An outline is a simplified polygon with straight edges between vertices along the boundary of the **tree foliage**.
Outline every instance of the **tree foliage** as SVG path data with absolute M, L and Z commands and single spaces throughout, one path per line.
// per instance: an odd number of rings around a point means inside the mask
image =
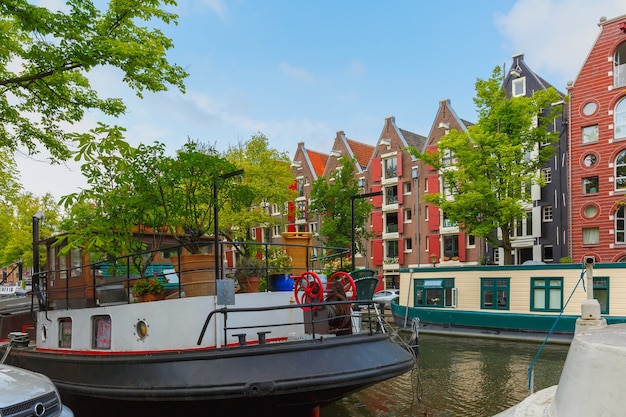
M 47 194 L 42 197 L 37 197 L 30 193 L 21 193 L 17 198 L 10 202 L 0 203 L 0 265 L 5 267 L 21 261 L 26 268 L 33 266 L 33 249 L 32 216 L 38 212 L 42 212 L 44 216 L 39 225 L 39 233 L 41 238 L 49 237 L 58 230 L 60 218 L 60 211 L 52 195 Z M 45 262 L 45 252 L 40 252 L 41 257 L 40 264 Z
M 244 170 L 242 188 L 238 191 L 244 193 L 238 199 L 234 200 L 238 205 L 227 204 L 220 214 L 221 231 L 231 240 L 251 241 L 250 229 L 256 225 L 265 225 L 269 227 L 276 225 L 286 217 L 287 203 L 295 199 L 295 191 L 289 188 L 294 184 L 294 177 L 290 170 L 291 159 L 287 153 L 279 151 L 269 146 L 269 139 L 263 134 L 259 132 L 248 140 L 235 146 L 231 146 L 225 154 L 225 158 L 238 167 Z M 280 209 L 284 209 L 283 216 L 273 216 L 268 209 L 269 205 L 274 205 Z
M 169 63 L 166 54 L 174 45 L 158 28 L 148 27 L 159 22 L 176 24 L 177 16 L 164 10 L 164 6 L 176 5 L 174 0 L 111 0 L 105 10 L 99 10 L 92 0 L 67 0 L 64 9 L 57 11 L 35 5 L 25 0 L 3 0 L 0 5 L 0 149 L 13 150 L 22 145 L 31 153 L 36 153 L 40 144 L 50 152 L 52 161 L 66 160 L 71 154 L 68 145 L 76 139 L 74 134 L 63 129 L 82 119 L 86 111 L 98 110 L 106 115 L 119 116 L 125 113 L 125 106 L 120 98 L 102 98 L 91 86 L 87 73 L 97 67 L 107 66 L 121 70 L 124 81 L 140 98 L 145 91 L 156 92 L 166 90 L 169 84 L 184 92 L 183 79 L 188 75 L 181 67 Z
M 423 153 L 416 149 L 410 149 L 410 153 L 438 170 L 448 193 L 441 193 L 430 190 L 424 200 L 438 206 L 448 218 L 468 234 L 489 239 L 491 243 L 505 250 L 505 263 L 511 263 L 511 236 L 516 224 L 525 214 L 525 209 L 531 201 L 530 188 L 533 184 L 543 185 L 538 171 L 554 152 L 554 146 L 559 140 L 558 133 L 553 128 L 554 119 L 561 114 L 561 106 L 551 106 L 563 98 L 552 88 L 535 92 L 532 97 L 517 97 L 507 98 L 502 87 L 503 76 L 498 66 L 488 80 L 477 80 L 475 101 L 479 118 L 477 123 L 464 131 L 452 130 L 438 142 L 436 150 L 429 150 Z M 497 230 L 501 231 L 499 240 Z
M 355 173 L 355 160 L 349 158 L 339 157 L 340 168 L 332 173 L 330 177 L 320 177 L 312 184 L 311 195 L 311 202 L 308 208 L 312 212 L 321 216 L 320 239 L 326 246 L 341 248 L 347 248 L 351 246 L 352 234 L 352 214 L 351 197 L 361 193 Z M 363 248 L 361 243 L 368 235 L 364 227 L 373 206 L 365 199 L 354 199 L 355 246 L 354 252 L 363 253 Z

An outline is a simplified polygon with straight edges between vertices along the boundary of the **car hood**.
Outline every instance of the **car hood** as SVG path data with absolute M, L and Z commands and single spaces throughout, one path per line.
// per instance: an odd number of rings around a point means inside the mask
M 42 395 L 57 390 L 52 382 L 44 375 L 7 365 L 0 365 L 0 394 L 0 407 L 14 404 L 29 400 Z

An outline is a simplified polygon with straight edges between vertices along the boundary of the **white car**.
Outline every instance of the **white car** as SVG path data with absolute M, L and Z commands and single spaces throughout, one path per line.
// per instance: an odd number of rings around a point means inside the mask
M 41 374 L 4 364 L 0 364 L 0 413 L 1 417 L 24 416 L 61 417 L 74 417 L 72 410 L 62 404 L 60 396 L 55 386 L 48 377 Z
M 380 303 L 390 304 L 392 300 L 399 298 L 400 294 L 399 289 L 386 289 L 388 290 L 383 290 L 376 292 L 373 296 L 373 301 Z

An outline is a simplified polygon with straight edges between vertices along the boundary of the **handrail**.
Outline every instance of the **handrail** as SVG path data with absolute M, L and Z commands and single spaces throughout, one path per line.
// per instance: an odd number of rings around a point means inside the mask
M 367 306 L 367 317 L 370 324 L 368 334 L 373 334 L 374 330 L 371 324 L 371 319 L 373 315 L 379 316 L 380 314 L 376 309 L 372 315 L 371 300 L 348 300 L 346 301 L 332 301 L 316 303 L 302 304 L 295 304 L 260 307 L 242 307 L 236 308 L 222 307 L 211 311 L 206 318 L 197 341 L 197 345 L 201 345 L 207 329 L 213 317 L 219 314 L 224 314 L 224 342 L 226 342 L 228 330 L 252 329 L 262 327 L 278 327 L 303 324 L 311 324 L 313 338 L 316 339 L 315 323 L 327 322 L 329 318 L 313 319 L 313 314 L 310 320 L 301 322 L 288 322 L 269 325 L 265 324 L 261 325 L 255 325 L 228 327 L 227 322 L 229 313 L 247 313 L 291 309 L 308 308 L 312 309 L 326 306 L 346 304 L 353 305 L 363 305 Z M 349 315 L 343 315 L 335 317 L 346 317 Z M 318 333 L 319 336 L 325 333 Z M 354 317 L 351 313 L 349 316 Z

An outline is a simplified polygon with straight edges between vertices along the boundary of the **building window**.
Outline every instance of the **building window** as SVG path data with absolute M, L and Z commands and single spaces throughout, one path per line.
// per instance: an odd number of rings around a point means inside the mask
M 67 348 L 67 349 L 71 348 L 72 336 L 72 318 L 60 318 L 58 322 L 59 326 L 58 345 L 59 348 Z
M 421 279 L 415 280 L 414 289 L 414 306 L 419 307 L 456 307 L 456 292 L 454 286 L 454 278 L 448 278 L 446 279 Z
M 591 126 L 583 127 L 582 130 L 582 143 L 593 143 L 598 141 L 598 125 L 593 125 Z
M 411 192 L 411 182 L 409 181 L 407 181 L 403 183 L 403 193 L 406 194 L 410 194 Z
M 427 204 L 424 208 L 424 220 L 427 221 L 429 220 L 429 208 Z
M 304 185 L 305 183 L 304 178 L 299 178 L 295 181 L 297 181 L 297 185 L 298 197 L 303 197 L 304 195 Z
M 93 336 L 92 347 L 95 349 L 111 349 L 111 317 L 107 315 L 102 316 L 94 316 L 92 320 L 93 332 Z
M 599 228 L 597 227 L 593 227 L 589 228 L 584 228 L 582 229 L 583 233 L 583 244 L 590 245 L 595 244 L 599 244 Z
M 594 166 L 597 160 L 597 155 L 592 153 L 585 155 L 584 160 L 583 158 L 583 163 L 585 167 L 590 167 Z
M 590 219 L 596 216 L 598 212 L 598 208 L 594 204 L 590 204 L 586 206 L 585 205 L 583 212 L 584 217 Z
M 590 101 L 585 104 L 582 110 L 584 115 L 589 116 L 590 116 L 596 112 L 597 108 L 597 103 L 593 101 Z
M 543 168 L 541 172 L 542 177 L 546 184 L 551 183 L 552 181 L 552 179 L 551 168 Z
M 624 206 L 622 206 L 616 211 L 615 216 L 615 231 L 616 243 L 626 243 L 626 239 L 625 212 Z
M 389 205 L 398 203 L 397 186 L 398 185 L 395 185 L 391 186 L 385 187 L 385 204 Z
M 543 207 L 543 221 L 546 222 L 551 222 L 553 219 L 553 211 L 552 206 L 548 205 L 544 206 Z
M 614 58 L 614 86 L 617 87 L 626 85 L 626 42 L 622 42 L 616 50 Z
M 396 178 L 397 176 L 397 160 L 395 156 L 393 157 L 384 159 L 383 161 L 384 177 L 385 179 Z
M 626 138 L 626 97 L 625 99 L 620 100 L 616 106 L 614 112 L 614 139 L 622 138 Z
M 396 212 L 390 212 L 385 215 L 385 221 L 386 225 L 385 230 L 386 233 L 397 233 L 398 231 L 398 213 Z
M 512 95 L 513 97 L 524 96 L 526 93 L 526 88 L 525 77 L 521 77 L 521 78 L 514 79 L 512 82 Z
M 398 258 L 399 254 L 398 245 L 398 241 L 396 240 L 390 240 L 385 242 L 386 252 L 386 258 Z
M 594 299 L 598 300 L 600 305 L 602 314 L 609 314 L 609 277 L 593 276 L 593 291 Z
M 554 311 L 556 312 L 561 310 L 563 301 L 563 278 L 531 278 L 531 311 Z
M 81 253 L 79 249 L 72 249 L 70 253 L 71 268 L 70 275 L 72 277 L 77 277 L 82 275 L 82 258 Z
M 447 258 L 451 259 L 459 256 L 458 235 L 444 235 L 443 237 L 444 255 L 444 259 Z
M 412 239 L 410 238 L 405 238 L 404 241 L 404 251 L 407 252 L 412 252 Z
M 594 176 L 592 177 L 588 177 L 582 178 L 582 190 L 583 194 L 589 194 L 596 193 L 600 190 L 598 186 L 599 182 L 598 176 Z
M 476 242 L 475 236 L 471 235 L 467 235 L 467 242 L 466 247 L 469 248 L 474 248 L 475 246 L 475 240 Z
M 615 160 L 615 189 L 617 190 L 626 189 L 626 149 L 625 151 L 620 152 Z
M 481 278 L 481 309 L 497 309 L 508 310 L 509 308 L 510 278 Z
M 406 223 L 410 223 L 412 220 L 412 210 L 410 209 L 405 209 L 403 210 L 404 216 L 404 222 Z
M 279 225 L 276 225 L 272 226 L 272 236 L 275 237 L 280 237 L 281 235 L 281 226 Z
M 553 246 L 551 245 L 546 245 L 544 246 L 543 247 L 543 258 L 544 262 L 553 262 L 554 258 L 553 255 Z
M 525 214 L 527 215 L 521 217 L 516 220 L 515 225 L 515 229 L 511 232 L 513 232 L 513 236 L 518 237 L 533 236 L 532 225 L 532 211 L 530 211 Z

